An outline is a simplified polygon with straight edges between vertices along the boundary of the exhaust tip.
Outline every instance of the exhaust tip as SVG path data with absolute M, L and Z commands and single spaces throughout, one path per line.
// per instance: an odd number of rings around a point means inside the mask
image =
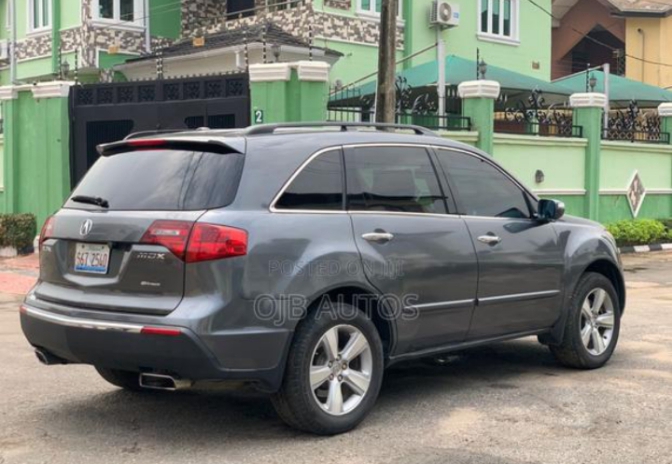
M 49 361 L 47 356 L 43 351 L 39 350 L 35 350 L 35 354 L 39 362 L 44 365 L 49 365 Z
M 193 384 L 191 380 L 177 379 L 169 375 L 153 374 L 140 374 L 139 379 L 139 383 L 140 387 L 147 389 L 166 391 L 173 391 L 191 388 Z
M 67 364 L 67 361 L 56 356 L 42 349 L 35 349 L 35 354 L 37 358 L 40 363 L 47 366 Z

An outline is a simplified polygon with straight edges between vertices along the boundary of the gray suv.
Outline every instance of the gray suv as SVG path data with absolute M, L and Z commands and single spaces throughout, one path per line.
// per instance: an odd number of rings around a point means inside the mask
M 264 125 L 237 131 L 208 130 L 136 136 L 98 147 L 101 155 L 61 209 L 46 221 L 40 236 L 40 278 L 21 306 L 21 327 L 41 362 L 47 365 L 83 363 L 93 365 L 105 380 L 127 390 L 172 390 L 190 387 L 196 381 L 245 381 L 270 394 L 280 417 L 295 428 L 319 434 L 336 434 L 350 430 L 362 421 L 377 400 L 385 368 L 399 362 L 520 337 L 537 336 L 562 364 L 581 369 L 599 368 L 609 360 L 617 343 L 625 301 L 625 287 L 617 248 L 612 237 L 596 222 L 565 216 L 563 203 L 539 199 L 487 155 L 469 146 L 447 140 L 417 126 L 328 124 Z

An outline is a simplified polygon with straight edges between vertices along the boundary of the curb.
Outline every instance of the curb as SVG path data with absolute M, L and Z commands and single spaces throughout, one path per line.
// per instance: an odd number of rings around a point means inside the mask
M 644 253 L 660 251 L 672 250 L 672 242 L 667 244 L 657 244 L 636 246 L 622 247 L 618 250 L 623 254 Z

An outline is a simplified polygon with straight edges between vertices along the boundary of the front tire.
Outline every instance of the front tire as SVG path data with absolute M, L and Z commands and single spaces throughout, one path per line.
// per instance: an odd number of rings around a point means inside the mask
M 323 435 L 334 435 L 352 430 L 364 419 L 375 403 L 381 387 L 384 367 L 382 341 L 372 321 L 356 308 L 346 304 L 335 304 L 327 311 L 321 311 L 311 314 L 299 325 L 288 357 L 286 370 L 281 388 L 272 398 L 273 405 L 281 418 L 289 425 L 303 431 Z
M 600 368 L 608 362 L 616 347 L 620 331 L 621 313 L 618 296 L 613 285 L 605 276 L 595 273 L 586 273 L 581 278 L 571 298 L 569 312 L 567 319 L 562 344 L 555 346 L 551 345 L 550 349 L 558 361 L 566 366 L 581 369 L 593 369 Z

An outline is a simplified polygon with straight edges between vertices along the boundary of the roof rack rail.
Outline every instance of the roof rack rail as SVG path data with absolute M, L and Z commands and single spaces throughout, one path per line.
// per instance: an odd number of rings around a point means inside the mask
M 416 135 L 437 136 L 437 134 L 430 130 L 420 126 L 403 124 L 376 123 L 356 122 L 308 122 L 304 123 L 289 123 L 267 124 L 253 126 L 244 131 L 243 135 L 251 136 L 252 135 L 265 135 L 274 134 L 277 129 L 294 129 L 309 128 L 332 127 L 340 127 L 341 131 L 346 132 L 352 129 L 361 128 L 375 128 L 376 130 L 391 129 L 399 129 L 412 130 Z
M 187 131 L 190 129 L 163 129 L 159 130 L 152 130 L 135 132 L 128 135 L 122 140 L 129 140 L 142 137 L 155 135 L 168 134 L 178 133 Z

